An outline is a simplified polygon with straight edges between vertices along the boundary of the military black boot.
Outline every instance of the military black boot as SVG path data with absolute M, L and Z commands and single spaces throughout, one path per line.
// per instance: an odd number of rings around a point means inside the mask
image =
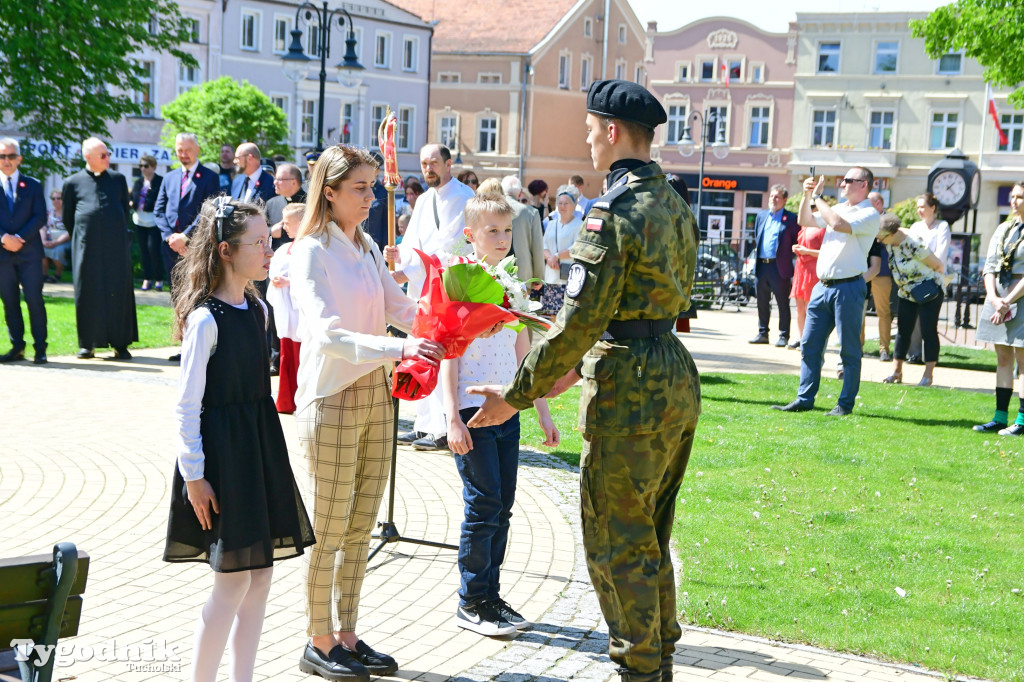
M 650 673 L 643 673 L 623 667 L 619 667 L 617 671 L 620 677 L 621 682 L 660 682 L 661 678 L 661 670 Z

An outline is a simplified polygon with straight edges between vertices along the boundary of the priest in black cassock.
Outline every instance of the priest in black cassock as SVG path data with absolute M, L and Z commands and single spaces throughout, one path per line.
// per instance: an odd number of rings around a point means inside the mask
M 109 169 L 110 156 L 106 145 L 96 137 L 83 141 L 82 150 L 87 168 L 71 176 L 63 186 L 63 223 L 72 237 L 72 262 L 79 350 L 77 358 L 94 358 L 94 348 L 110 346 L 115 349 L 114 360 L 131 360 L 128 345 L 138 340 L 138 335 L 130 253 L 129 191 L 124 175 Z

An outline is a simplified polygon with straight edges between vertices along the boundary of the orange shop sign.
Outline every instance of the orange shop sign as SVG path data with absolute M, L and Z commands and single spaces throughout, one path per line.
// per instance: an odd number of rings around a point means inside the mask
M 737 189 L 738 183 L 735 179 L 724 179 L 708 177 L 704 177 L 702 180 L 702 187 L 706 189 L 733 190 Z

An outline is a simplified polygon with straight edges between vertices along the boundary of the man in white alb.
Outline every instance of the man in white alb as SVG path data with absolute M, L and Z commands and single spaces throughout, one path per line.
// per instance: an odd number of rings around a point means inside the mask
M 467 200 L 474 195 L 474 191 L 451 175 L 451 155 L 448 148 L 439 144 L 427 144 L 420 151 L 421 170 L 428 188 L 418 199 L 401 244 L 397 249 L 398 256 L 394 276 L 399 285 L 408 281 L 407 294 L 416 301 L 420 297 L 426 274 L 422 263 L 413 249 L 417 249 L 429 255 L 438 255 L 444 263 L 445 255 L 464 252 L 466 243 L 462 232 L 465 226 L 464 209 Z M 447 428 L 440 391 L 435 391 L 425 398 L 416 402 L 417 414 L 413 431 L 399 436 L 399 442 L 410 443 L 418 450 L 447 449 Z M 391 249 L 385 255 L 391 261 Z
M 844 370 L 843 385 L 837 404 L 828 414 L 832 416 L 851 415 L 859 388 L 862 350 L 860 336 L 867 287 L 863 275 L 867 269 L 867 256 L 879 228 L 879 215 L 867 197 L 873 185 L 873 174 L 868 168 L 854 167 L 847 171 L 841 183 L 841 195 L 844 202 L 831 207 L 821 197 L 824 179 L 807 178 L 803 185 L 803 195 L 798 214 L 798 223 L 802 226 L 817 226 L 827 229 L 819 253 L 816 271 L 820 281 L 813 288 L 807 311 L 803 336 L 801 340 L 801 373 L 797 398 L 789 404 L 772 408 L 789 412 L 802 412 L 812 409 L 818 388 L 827 340 L 833 329 L 837 329 L 840 340 L 842 365 Z

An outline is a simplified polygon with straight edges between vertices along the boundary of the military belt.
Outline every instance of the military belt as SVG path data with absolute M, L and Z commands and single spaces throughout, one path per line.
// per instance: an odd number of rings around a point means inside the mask
M 652 320 L 646 319 L 622 321 L 613 320 L 609 323 L 607 328 L 599 340 L 621 340 L 656 337 L 674 329 L 675 323 L 675 318 L 666 318 L 668 319 Z

